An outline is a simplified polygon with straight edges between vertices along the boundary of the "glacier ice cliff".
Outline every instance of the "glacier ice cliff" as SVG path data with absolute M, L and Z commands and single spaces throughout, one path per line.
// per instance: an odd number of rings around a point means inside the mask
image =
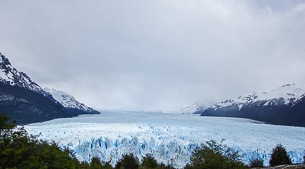
M 69 148 L 79 160 L 86 161 L 90 161 L 92 157 L 98 157 L 103 161 L 110 161 L 113 165 L 125 154 L 132 153 L 140 159 L 147 154 L 153 155 L 159 163 L 170 164 L 180 169 L 187 164 L 193 151 L 203 143 L 212 139 L 220 143 L 221 139 L 225 139 L 224 144 L 235 149 L 240 153 L 244 162 L 248 163 L 251 158 L 258 157 L 262 158 L 267 165 L 274 147 L 278 144 L 282 144 L 287 150 L 294 163 L 298 163 L 303 162 L 303 157 L 305 154 L 305 128 L 264 124 L 252 120 L 220 117 L 201 117 L 197 115 L 154 113 L 144 113 L 139 115 L 132 113 L 121 114 L 119 115 L 111 112 L 103 113 L 99 115 L 85 116 L 63 119 L 58 119 L 46 122 L 27 125 L 24 127 L 30 134 L 37 135 L 42 139 L 57 142 L 60 146 Z

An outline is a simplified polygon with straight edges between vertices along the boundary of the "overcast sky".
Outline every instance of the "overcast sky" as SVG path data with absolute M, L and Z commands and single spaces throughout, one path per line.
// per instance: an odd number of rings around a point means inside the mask
M 94 108 L 136 110 L 160 110 L 165 111 L 176 110 L 194 103 L 210 103 L 236 97 L 240 95 L 254 91 L 268 91 L 287 83 L 305 84 L 305 0 L 222 0 L 89 0 L 29 0 L 25 1 L 13 0 L 0 0 L 0 52 L 9 58 L 14 67 L 28 74 L 32 79 L 43 87 L 53 88 L 65 91 L 73 95 L 79 100 Z

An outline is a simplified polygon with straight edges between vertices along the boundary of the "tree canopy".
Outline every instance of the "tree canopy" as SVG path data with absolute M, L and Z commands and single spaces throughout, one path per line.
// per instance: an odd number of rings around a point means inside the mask
M 231 148 L 228 148 L 226 145 L 220 144 L 213 140 L 211 140 L 202 145 L 201 147 L 193 152 L 190 159 L 191 162 L 184 168 L 187 169 L 232 169 L 230 168 L 238 169 L 242 169 L 247 168 L 242 162 L 238 152 Z
M 0 168 L 50 168 L 54 169 L 65 168 L 79 168 L 81 164 L 70 152 L 68 149 L 62 150 L 55 142 L 49 143 L 45 141 L 37 139 L 35 136 L 29 135 L 27 133 L 22 127 L 17 129 L 14 124 L 9 122 L 9 118 L 3 114 L 0 114 Z

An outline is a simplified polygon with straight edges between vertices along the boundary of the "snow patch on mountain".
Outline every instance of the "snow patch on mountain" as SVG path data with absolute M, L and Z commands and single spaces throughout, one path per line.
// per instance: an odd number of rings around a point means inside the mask
M 44 90 L 52 95 L 53 97 L 54 98 L 65 107 L 68 108 L 73 108 L 88 112 L 91 112 L 95 110 L 78 101 L 71 95 L 62 91 L 61 91 L 54 89 L 45 88 Z
M 249 103 L 254 100 L 258 98 L 258 94 L 256 92 L 252 92 L 252 93 L 248 95 L 244 95 L 237 97 L 239 98 L 226 100 L 225 101 L 215 104 L 213 107 L 215 110 L 219 108 L 226 107 L 233 105 L 237 105 L 239 108 L 240 109 L 242 108 L 243 104 L 248 103 Z
M 286 84 L 267 93 L 263 94 L 259 96 L 259 100 L 267 100 L 270 102 L 271 100 L 278 99 L 282 99 L 284 104 L 296 103 L 301 97 L 299 97 L 305 94 L 305 89 L 304 91 L 303 87 L 295 85 L 296 84 Z

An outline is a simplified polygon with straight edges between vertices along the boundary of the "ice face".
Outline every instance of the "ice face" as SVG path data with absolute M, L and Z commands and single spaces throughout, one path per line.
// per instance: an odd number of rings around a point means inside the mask
M 303 158 L 305 151 L 305 128 L 297 127 L 281 126 L 269 125 L 246 119 L 211 117 L 201 117 L 197 115 L 156 113 L 150 112 L 126 112 L 104 111 L 99 115 L 92 115 L 80 116 L 75 118 L 59 119 L 46 122 L 33 124 L 24 127 L 31 134 L 37 135 L 41 132 L 40 139 L 53 140 L 63 147 L 69 147 L 75 154 L 79 160 L 90 161 L 92 157 L 96 156 L 105 161 L 110 161 L 114 164 L 121 158 L 122 154 L 132 153 L 141 159 L 141 157 L 151 153 L 158 161 L 167 164 L 171 164 L 176 167 L 181 168 L 188 163 L 191 153 L 201 144 L 212 139 L 219 142 L 225 138 L 225 144 L 238 150 L 243 157 L 245 164 L 253 157 L 262 157 L 267 165 L 273 148 L 278 144 L 282 144 L 287 150 L 294 162 L 303 162 Z

